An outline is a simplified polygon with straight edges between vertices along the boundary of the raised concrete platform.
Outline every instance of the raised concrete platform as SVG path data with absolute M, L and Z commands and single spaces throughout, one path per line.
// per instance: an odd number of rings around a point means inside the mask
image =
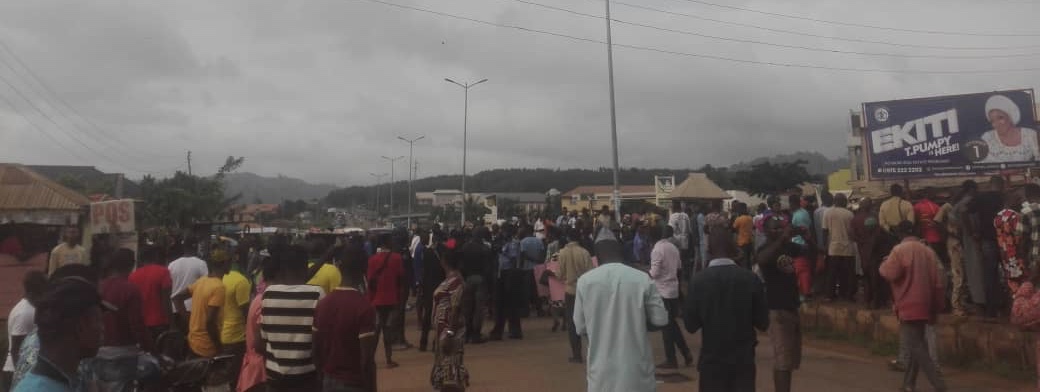
M 941 362 L 954 365 L 977 364 L 995 364 L 1022 370 L 1035 369 L 1034 333 L 1022 331 L 1004 321 L 999 322 L 970 317 L 960 320 L 948 315 L 942 315 L 935 327 Z M 870 310 L 855 304 L 839 302 L 813 302 L 802 305 L 801 315 L 804 328 L 832 331 L 875 342 L 888 343 L 897 343 L 899 322 L 891 310 Z

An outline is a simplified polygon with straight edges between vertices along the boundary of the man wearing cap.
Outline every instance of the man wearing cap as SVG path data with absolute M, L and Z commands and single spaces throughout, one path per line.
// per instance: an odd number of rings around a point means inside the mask
M 78 370 L 81 360 L 95 356 L 102 343 L 103 330 L 102 310 L 105 306 L 96 287 L 85 279 L 77 277 L 67 277 L 53 282 L 36 304 L 36 313 L 35 318 L 40 347 L 36 364 L 32 369 L 15 387 L 14 392 L 58 392 L 73 391 L 80 381 Z

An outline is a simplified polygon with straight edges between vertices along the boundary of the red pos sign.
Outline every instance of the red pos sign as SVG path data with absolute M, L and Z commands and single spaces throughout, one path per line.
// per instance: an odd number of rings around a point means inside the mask
M 95 234 L 114 233 L 127 233 L 135 231 L 134 201 L 131 199 L 118 200 L 93 203 L 91 205 L 90 221 L 91 233 Z

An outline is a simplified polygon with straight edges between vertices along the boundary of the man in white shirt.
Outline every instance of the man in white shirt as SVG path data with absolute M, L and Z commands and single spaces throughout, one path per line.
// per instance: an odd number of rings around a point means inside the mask
M 10 386 L 11 376 L 15 369 L 22 342 L 36 327 L 35 322 L 35 310 L 34 303 L 43 293 L 47 282 L 45 273 L 35 270 L 30 270 L 25 275 L 23 279 L 24 296 L 14 307 L 10 312 L 7 321 L 7 328 L 9 339 L 8 345 L 9 351 L 3 368 L 7 385 Z
M 183 256 L 171 262 L 168 266 L 172 283 L 171 293 L 178 294 L 185 290 L 198 279 L 208 275 L 209 271 L 206 262 L 195 256 L 196 252 L 196 243 L 188 241 L 183 244 Z M 189 298 L 184 301 L 185 309 L 192 310 L 192 300 Z
M 577 334 L 587 336 L 589 343 L 587 367 L 587 383 L 589 392 L 611 392 L 654 391 L 656 387 L 655 372 L 648 331 L 668 325 L 668 315 L 657 289 L 646 273 L 623 264 L 624 257 L 620 243 L 612 239 L 605 239 L 594 244 L 600 266 L 585 273 L 577 281 L 573 320 Z
M 673 229 L 674 236 L 673 242 L 676 243 L 680 252 L 681 261 L 680 268 L 686 275 L 690 270 L 690 262 L 691 258 L 689 246 L 690 244 L 689 237 L 693 229 L 689 215 L 682 210 L 681 202 L 675 201 L 672 206 L 673 213 L 669 217 L 668 226 Z
M 839 298 L 854 302 L 856 290 L 855 269 L 855 251 L 852 244 L 851 235 L 851 224 L 853 217 L 853 213 L 847 209 L 847 199 L 845 195 L 839 193 L 834 198 L 834 206 L 828 209 L 823 218 L 822 222 L 823 236 L 828 239 L 827 250 L 827 276 L 824 294 L 833 299 Z
M 683 335 L 676 321 L 681 306 L 678 274 L 680 263 L 680 252 L 670 239 L 673 235 L 671 226 L 665 226 L 662 233 L 653 233 L 651 237 L 657 237 L 655 244 L 651 252 L 651 265 L 649 273 L 662 299 L 668 314 L 668 323 L 662 331 L 666 358 L 665 362 L 657 366 L 658 369 L 674 369 L 678 368 L 675 350 L 677 346 L 684 357 L 685 366 L 689 366 L 693 361 L 692 355 Z

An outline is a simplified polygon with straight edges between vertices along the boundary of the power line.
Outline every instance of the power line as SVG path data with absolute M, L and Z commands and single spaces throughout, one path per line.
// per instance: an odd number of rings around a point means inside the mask
M 930 45 L 902 43 L 884 41 L 853 38 L 809 33 L 791 30 L 767 27 L 751 24 L 704 17 L 696 15 L 640 5 L 619 1 L 612 1 L 612 3 L 632 8 L 684 17 L 704 21 L 728 25 L 737 26 L 773 32 L 848 42 L 865 43 L 901 47 L 924 49 L 963 50 L 1006 50 L 1029 49 L 1040 48 L 1040 45 L 1010 46 L 992 46 L 984 47 Z
M 643 46 L 613 43 L 613 46 L 636 50 L 681 56 L 717 60 L 738 63 L 772 66 L 790 68 L 799 68 L 850 72 L 904 74 L 979 74 L 1040 71 L 1040 67 L 1011 69 L 977 70 L 908 70 L 838 67 L 821 66 L 811 64 L 789 63 L 741 59 L 722 56 L 677 51 Z M 493 22 L 437 11 L 393 3 L 381 0 L 362 0 L 369 2 L 381 4 L 393 7 L 432 14 L 454 19 L 463 20 L 496 27 L 514 29 L 532 33 L 548 35 L 579 41 L 606 45 L 605 41 L 574 36 L 555 32 Z
M 81 156 L 73 149 L 66 146 L 55 137 L 34 122 L 30 120 L 30 118 L 20 111 L 12 101 L 2 94 L 0 94 L 0 98 L 16 113 L 23 118 L 23 119 L 40 133 L 44 135 L 61 148 L 84 163 L 89 163 L 90 161 Z
M 56 126 L 60 131 L 68 136 L 81 146 L 114 164 L 125 169 L 136 172 L 148 172 L 143 170 L 130 168 L 130 167 L 121 163 L 113 158 L 94 148 L 84 142 L 63 127 L 49 115 L 41 109 L 19 89 L 6 78 L 0 75 L 0 80 L 9 87 L 24 101 L 43 117 Z
M 114 136 L 95 124 L 83 115 L 59 95 L 17 55 L 4 41 L 0 39 L 0 46 L 31 78 L 46 94 L 42 93 L 39 89 L 33 88 L 33 83 L 9 63 L 0 56 L 0 61 L 18 77 L 20 78 L 57 113 L 65 118 L 71 124 L 78 129 L 83 130 L 72 121 L 71 117 L 50 99 L 56 100 L 74 115 L 94 129 L 100 135 L 97 139 L 105 144 L 110 148 L 123 151 L 126 155 L 133 155 L 137 158 L 153 158 L 157 155 L 150 154 L 147 156 L 133 154 L 134 148 L 118 137 Z M 117 141 L 122 147 L 113 145 L 107 138 Z M 159 156 L 167 158 L 169 156 Z
M 966 59 L 982 59 L 1028 57 L 1040 56 L 1040 53 L 1032 53 L 1001 55 L 932 55 L 853 51 L 777 43 L 746 39 L 718 36 L 639 23 L 626 21 L 612 18 L 612 22 L 661 31 L 718 40 L 770 46 L 838 54 L 846 54 L 870 56 L 906 58 Z M 517 2 L 585 17 L 603 20 L 604 17 L 525 0 L 512 0 Z
M 873 29 L 880 30 L 937 35 L 970 36 L 989 37 L 1040 37 L 1040 33 L 972 33 L 951 31 L 912 29 L 865 24 L 850 22 L 834 21 L 789 14 L 765 11 L 750 8 L 714 3 L 702 0 L 676 0 L 716 7 L 772 16 L 813 22 L 825 24 Z

